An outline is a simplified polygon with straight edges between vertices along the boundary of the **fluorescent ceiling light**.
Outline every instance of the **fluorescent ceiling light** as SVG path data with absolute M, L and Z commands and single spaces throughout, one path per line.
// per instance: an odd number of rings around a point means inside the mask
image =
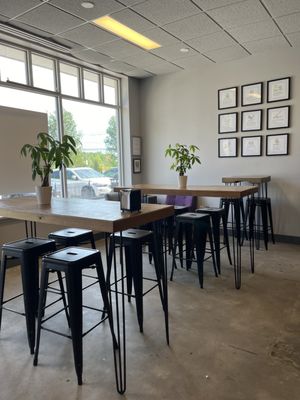
M 115 34 L 124 39 L 133 43 L 146 50 L 152 50 L 161 47 L 161 45 L 144 36 L 123 24 L 112 18 L 108 16 L 104 16 L 92 21 L 97 25 L 106 30 Z

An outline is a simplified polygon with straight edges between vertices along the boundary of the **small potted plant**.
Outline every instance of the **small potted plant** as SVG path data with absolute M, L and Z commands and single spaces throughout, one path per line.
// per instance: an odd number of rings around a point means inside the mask
M 186 174 L 187 170 L 190 170 L 195 163 L 201 164 L 200 158 L 195 153 L 200 149 L 195 145 L 191 145 L 189 146 L 176 143 L 175 146 L 169 145 L 165 152 L 165 156 L 169 156 L 175 160 L 171 166 L 171 169 L 177 171 L 179 174 L 179 188 L 186 188 L 187 184 L 187 178 Z
M 39 204 L 51 204 L 52 187 L 50 185 L 50 175 L 53 171 L 53 168 L 57 168 L 61 169 L 63 166 L 67 167 L 73 164 L 73 162 L 71 158 L 72 154 L 77 155 L 75 138 L 65 134 L 61 142 L 55 139 L 50 134 L 43 132 L 37 133 L 37 142 L 35 145 L 25 144 L 20 151 L 22 156 L 30 156 L 32 161 L 32 178 L 34 181 L 38 175 L 41 180 L 41 186 L 36 186 L 37 199 Z

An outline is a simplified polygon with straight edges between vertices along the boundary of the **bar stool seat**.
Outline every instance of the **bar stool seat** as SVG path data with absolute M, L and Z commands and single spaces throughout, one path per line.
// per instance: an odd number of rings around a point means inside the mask
M 219 274 L 221 273 L 221 269 L 220 252 L 221 249 L 220 244 L 220 222 L 222 221 L 225 246 L 227 250 L 228 259 L 231 265 L 232 265 L 231 255 L 228 236 L 226 212 L 224 208 L 214 207 L 203 207 L 196 209 L 196 212 L 202 214 L 209 214 L 211 218 L 211 225 L 214 239 L 216 259 L 216 262 Z
M 67 228 L 53 232 L 48 235 L 48 238 L 55 240 L 58 246 L 68 247 L 71 246 L 78 246 L 86 242 L 91 244 L 91 248 L 95 249 L 95 243 L 94 236 L 92 230 L 83 229 L 79 228 Z
M 56 250 L 56 245 L 54 240 L 33 237 L 4 244 L 2 248 L 0 279 L 0 328 L 1 330 L 2 312 L 3 308 L 9 311 L 17 312 L 16 311 L 6 308 L 4 304 L 18 297 L 23 295 L 25 313 L 18 313 L 25 316 L 26 320 L 27 336 L 31 355 L 34 351 L 35 337 L 35 316 L 37 315 L 38 303 L 39 279 L 39 258 L 47 253 L 52 252 Z M 5 280 L 7 264 L 7 260 L 11 258 L 20 259 L 23 293 L 10 299 L 3 301 Z
M 203 265 L 206 248 L 206 239 L 208 234 L 211 248 L 211 253 L 215 275 L 217 277 L 218 275 L 216 267 L 213 243 L 212 232 L 210 224 L 210 214 L 202 214 L 193 212 L 191 213 L 185 213 L 175 217 L 176 224 L 175 233 L 175 238 L 173 250 L 173 260 L 170 280 L 173 279 L 174 270 L 176 266 L 175 260 L 176 256 L 176 249 L 180 231 L 185 225 L 191 225 L 192 229 L 186 229 L 186 248 L 187 268 L 188 270 L 193 260 L 192 259 L 193 247 L 196 246 L 196 259 L 198 271 L 199 283 L 201 288 L 203 288 Z
M 122 232 L 122 234 L 119 232 L 112 236 L 111 235 L 109 254 L 108 260 L 107 281 L 110 286 L 114 285 L 114 283 L 110 283 L 110 277 L 114 247 L 116 245 L 120 246 L 122 244 L 125 249 L 125 259 L 126 277 L 128 301 L 130 301 L 131 297 L 135 297 L 137 317 L 139 325 L 140 332 L 143 332 L 143 296 L 151 290 L 158 286 L 161 302 L 164 311 L 166 306 L 162 295 L 161 278 L 158 262 L 158 252 L 153 240 L 153 232 L 149 230 L 139 229 L 130 229 Z M 143 277 L 143 244 L 151 244 L 152 253 L 153 255 L 156 279 L 148 278 Z M 156 283 L 145 293 L 143 291 L 143 278 Z M 134 295 L 132 295 L 132 281 L 134 286 Z
M 68 302 L 68 307 L 71 336 L 67 336 L 68 337 L 72 339 L 75 368 L 77 376 L 78 384 L 82 385 L 83 356 L 82 345 L 82 340 L 83 336 L 108 318 L 113 339 L 115 340 L 113 332 L 111 308 L 109 303 L 100 251 L 97 250 L 77 247 L 69 247 L 50 254 L 43 257 L 42 262 L 41 283 L 38 312 L 37 339 L 34 360 L 34 365 L 37 366 L 39 352 L 41 329 L 46 329 L 42 325 L 44 321 L 42 319 L 46 301 L 46 296 L 48 285 L 49 272 L 64 272 L 66 281 L 66 291 Z M 88 268 L 96 268 L 101 293 L 104 304 L 104 310 L 97 309 L 92 307 L 86 307 L 102 313 L 102 318 L 95 326 L 91 328 L 85 333 L 83 333 L 83 325 L 82 308 L 85 307 L 82 303 L 82 270 Z M 66 336 L 62 334 L 53 330 L 48 329 L 46 330 Z M 108 314 L 104 318 L 104 313 Z

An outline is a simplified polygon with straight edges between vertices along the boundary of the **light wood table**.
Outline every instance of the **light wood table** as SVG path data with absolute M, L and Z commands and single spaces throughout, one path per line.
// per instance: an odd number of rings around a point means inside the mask
M 259 189 L 258 190 L 260 196 L 263 196 L 268 197 L 268 184 L 271 180 L 271 176 L 267 175 L 235 175 L 237 176 L 223 177 L 222 178 L 222 182 L 226 184 L 235 185 L 243 183 L 250 183 L 254 185 L 258 185 Z
M 141 190 L 142 194 L 184 195 L 208 197 L 222 197 L 230 199 L 233 232 L 232 237 L 233 257 L 235 284 L 236 289 L 240 289 L 241 285 L 241 252 L 242 240 L 240 218 L 240 200 L 245 197 L 254 195 L 258 190 L 258 186 L 226 186 L 222 185 L 206 186 L 197 186 L 191 185 L 184 189 L 178 187 L 174 185 L 142 184 L 131 185 L 125 188 L 132 188 Z M 254 242 L 253 227 L 251 226 L 249 235 L 250 261 L 251 271 L 254 272 Z M 126 187 L 115 187 L 113 190 L 118 191 Z
M 154 240 L 157 246 L 161 247 L 159 234 L 156 230 L 156 222 L 174 215 L 174 211 L 173 206 L 152 204 L 142 204 L 141 212 L 133 213 L 121 213 L 119 202 L 76 199 L 59 199 L 53 198 L 50 206 L 38 206 L 36 198 L 32 197 L 24 197 L 22 198 L 16 198 L 0 200 L 0 215 L 4 217 L 20 220 L 42 223 L 91 229 L 97 231 L 114 234 L 115 233 L 138 226 L 150 223 L 154 223 Z M 116 322 L 116 336 L 120 347 L 114 351 L 114 358 L 116 374 L 117 389 L 120 394 L 124 393 L 126 389 L 126 340 L 125 317 L 124 282 L 121 291 L 122 299 L 119 303 L 117 285 L 115 288 L 114 318 Z M 164 307 L 164 314 L 166 329 L 167 342 L 169 342 L 168 315 L 167 267 L 161 254 L 159 258 L 159 265 L 161 272 L 161 282 Z M 116 263 L 116 257 L 114 257 L 114 275 L 115 283 L 117 280 Z M 121 276 L 124 276 L 123 256 L 121 259 Z

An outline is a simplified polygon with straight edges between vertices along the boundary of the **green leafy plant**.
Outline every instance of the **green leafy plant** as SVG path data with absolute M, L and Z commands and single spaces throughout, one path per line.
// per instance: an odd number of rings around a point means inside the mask
M 45 187 L 49 186 L 49 175 L 53 172 L 53 168 L 57 168 L 61 169 L 63 166 L 67 167 L 73 164 L 73 162 L 71 158 L 72 154 L 77 154 L 76 143 L 73 137 L 68 135 L 64 135 L 62 142 L 55 139 L 50 134 L 43 132 L 37 133 L 37 141 L 36 145 L 26 144 L 21 148 L 21 155 L 25 157 L 30 156 L 32 161 L 32 178 L 34 181 L 38 175 L 41 180 L 41 186 Z
M 174 161 L 170 168 L 178 172 L 181 176 L 185 175 L 186 171 L 192 168 L 195 163 L 201 164 L 200 157 L 194 154 L 200 150 L 196 145 L 191 145 L 189 146 L 176 143 L 175 146 L 169 145 L 165 152 L 165 157 L 169 156 L 174 159 Z

